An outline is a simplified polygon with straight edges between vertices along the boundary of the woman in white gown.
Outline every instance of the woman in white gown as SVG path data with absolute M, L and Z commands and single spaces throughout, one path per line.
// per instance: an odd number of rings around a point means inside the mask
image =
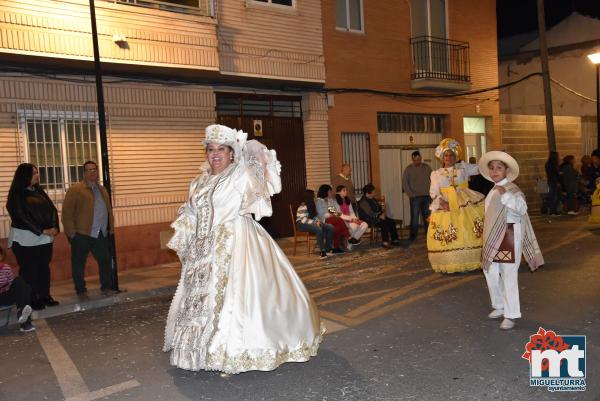
M 179 209 L 179 216 L 172 225 L 176 233 L 167 245 L 177 252 L 182 264 L 181 278 L 170 308 L 165 331 L 164 352 L 171 351 L 171 364 L 186 370 L 216 370 L 231 374 L 252 370 L 270 371 L 287 362 L 304 362 L 316 354 L 324 332 L 316 306 L 285 255 L 268 233 L 255 220 L 272 214 L 270 197 L 281 191 L 280 166 L 274 150 L 269 150 L 257 141 L 246 141 L 247 134 L 221 125 L 207 126 L 205 141 L 208 163 L 197 178 L 191 183 L 188 201 Z

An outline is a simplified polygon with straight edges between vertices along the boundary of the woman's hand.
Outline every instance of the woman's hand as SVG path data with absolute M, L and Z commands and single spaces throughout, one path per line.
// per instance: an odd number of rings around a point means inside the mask
M 44 229 L 42 233 L 49 236 L 54 237 L 58 234 L 58 230 L 54 228 L 50 228 L 48 229 Z

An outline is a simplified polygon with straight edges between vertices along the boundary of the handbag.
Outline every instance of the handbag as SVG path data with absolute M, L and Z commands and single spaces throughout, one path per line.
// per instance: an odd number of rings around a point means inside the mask
M 493 259 L 493 262 L 502 263 L 515 263 L 514 240 L 514 223 L 507 223 L 507 226 L 504 238 L 503 238 L 501 243 L 496 254 Z
M 542 179 L 538 178 L 536 182 L 535 188 L 535 192 L 542 195 L 548 194 L 550 190 L 549 187 L 547 180 Z

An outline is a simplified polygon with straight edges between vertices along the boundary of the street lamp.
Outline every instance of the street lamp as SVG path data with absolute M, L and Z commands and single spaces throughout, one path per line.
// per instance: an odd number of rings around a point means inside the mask
M 597 129 L 597 142 L 596 149 L 600 148 L 600 76 L 599 78 L 600 72 L 600 51 L 595 51 L 597 52 L 588 55 L 589 60 L 596 66 L 596 107 Z

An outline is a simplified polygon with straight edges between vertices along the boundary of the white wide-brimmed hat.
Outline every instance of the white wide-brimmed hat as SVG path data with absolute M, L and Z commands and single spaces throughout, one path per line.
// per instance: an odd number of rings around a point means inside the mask
M 493 179 L 490 177 L 488 163 L 494 160 L 502 161 L 508 168 L 507 175 L 507 179 L 512 182 L 518 177 L 519 173 L 519 166 L 517 162 L 513 157 L 506 153 L 501 151 L 490 151 L 483 155 L 478 162 L 480 174 L 488 180 L 493 182 Z

